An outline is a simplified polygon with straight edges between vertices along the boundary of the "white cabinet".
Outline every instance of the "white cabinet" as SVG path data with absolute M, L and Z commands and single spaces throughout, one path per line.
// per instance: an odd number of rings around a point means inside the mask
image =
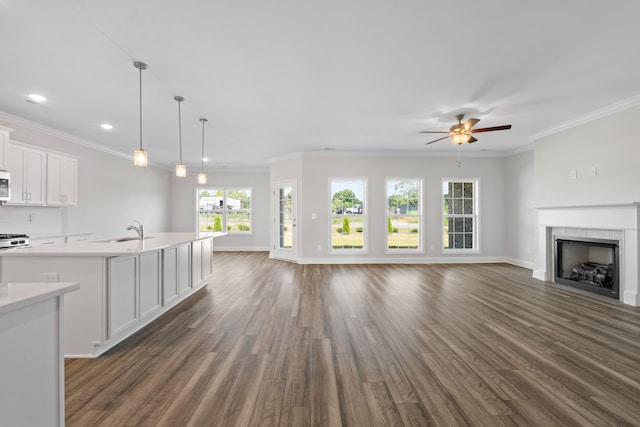
M 176 300 L 182 295 L 190 289 L 190 276 L 191 272 L 190 255 L 190 244 L 183 244 L 183 245 L 171 247 L 163 250 L 163 307 Z
M 128 256 L 114 257 L 109 259 L 108 282 L 108 336 L 110 339 L 138 322 L 138 255 L 135 256 Z
M 191 244 L 185 244 L 178 247 L 178 293 L 180 296 L 188 292 L 191 286 Z
M 212 244 L 212 238 L 203 239 L 192 242 L 192 288 L 197 289 L 205 285 L 212 272 L 212 263 L 213 259 Z
M 9 140 L 10 132 L 14 130 L 3 126 L 0 126 L 0 170 L 8 170 L 8 158 Z
M 47 153 L 47 192 L 46 201 L 48 205 L 77 205 L 77 159 L 67 156 L 51 153 Z
M 46 152 L 24 146 L 13 144 L 9 144 L 8 155 L 8 169 L 11 174 L 11 200 L 7 203 L 14 204 L 44 205 L 46 201 L 45 197 L 46 187 Z
M 140 254 L 140 278 L 139 282 L 140 286 L 140 320 L 144 319 L 155 312 L 161 305 L 161 251 L 148 252 Z

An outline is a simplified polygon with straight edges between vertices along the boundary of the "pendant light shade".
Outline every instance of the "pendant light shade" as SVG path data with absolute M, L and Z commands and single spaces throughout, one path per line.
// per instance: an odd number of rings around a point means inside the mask
M 183 163 L 182 158 L 182 151 L 181 128 L 181 104 L 184 100 L 184 98 L 180 96 L 175 96 L 174 98 L 178 103 L 178 115 L 179 121 L 178 119 L 179 127 L 179 162 L 176 166 L 176 177 L 186 177 L 186 167 Z
M 207 122 L 207 118 L 201 118 L 200 120 L 202 123 L 202 148 L 201 171 L 198 175 L 198 184 L 206 184 L 207 182 L 207 178 L 205 173 L 204 172 L 204 166 L 205 144 L 205 140 L 204 136 L 205 122 Z
M 142 147 L 142 71 L 147 69 L 147 65 L 143 62 L 135 61 L 133 65 L 139 70 L 139 101 L 140 123 L 140 134 L 139 147 L 134 153 L 134 166 L 146 167 L 148 163 L 147 153 Z

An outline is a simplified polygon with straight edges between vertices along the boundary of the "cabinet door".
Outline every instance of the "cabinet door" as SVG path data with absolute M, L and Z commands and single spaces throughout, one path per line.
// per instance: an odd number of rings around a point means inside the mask
M 140 254 L 140 318 L 143 319 L 155 311 L 160 308 L 161 297 L 161 251 L 155 251 L 146 253 Z
M 200 240 L 192 242 L 192 287 L 196 288 L 200 286 L 203 278 L 202 273 L 202 242 L 203 241 Z
M 178 247 L 174 247 L 163 250 L 163 305 L 166 305 L 178 297 L 178 254 L 179 252 Z
M 46 201 L 48 205 L 77 205 L 77 159 L 53 153 L 47 153 L 47 178 L 46 182 L 47 188 Z
M 178 247 L 178 294 L 181 295 L 188 291 L 191 287 L 191 248 L 190 244 L 185 244 Z
M 8 170 L 8 154 L 10 129 L 0 126 L 0 169 Z
M 28 149 L 27 165 L 26 172 L 26 189 L 28 193 L 27 202 L 28 204 L 37 205 L 44 205 L 46 201 L 46 152 L 33 149 Z
M 8 151 L 8 170 L 11 175 L 10 187 L 11 193 L 9 204 L 26 204 L 27 198 L 26 182 L 25 178 L 27 162 L 27 154 L 28 150 L 26 147 L 10 144 Z
M 9 203 L 14 204 L 24 204 L 45 205 L 46 179 L 46 152 L 13 144 L 9 144 L 9 170 L 11 174 L 11 199 Z
M 212 243 L 212 239 L 206 239 L 202 241 L 202 271 L 203 281 L 210 277 L 212 273 L 213 251 Z
M 77 159 L 63 156 L 62 160 L 61 181 L 60 185 L 65 205 L 73 206 L 77 205 Z
M 124 256 L 109 258 L 108 285 L 108 334 L 110 339 L 137 322 L 138 318 L 137 301 L 138 301 L 137 290 L 138 275 L 137 266 L 138 256 Z

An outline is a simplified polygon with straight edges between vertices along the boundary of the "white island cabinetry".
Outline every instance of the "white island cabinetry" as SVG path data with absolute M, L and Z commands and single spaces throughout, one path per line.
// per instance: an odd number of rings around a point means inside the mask
M 182 295 L 191 289 L 191 246 L 189 243 L 169 248 L 163 250 L 163 299 L 162 304 L 165 306 L 174 302 Z
M 144 240 L 110 243 L 85 241 L 46 245 L 0 253 L 1 281 L 42 281 L 52 277 L 65 282 L 81 282 L 83 286 L 68 297 L 65 313 L 65 357 L 95 357 L 108 350 L 208 284 L 212 278 L 213 240 L 217 235 L 200 236 L 196 233 L 159 233 Z M 191 277 L 193 271 L 200 272 Z
M 138 278 L 138 256 L 122 256 L 109 258 L 108 279 L 108 284 L 107 288 L 108 294 L 108 338 L 111 339 L 132 326 L 138 322 L 137 298 Z

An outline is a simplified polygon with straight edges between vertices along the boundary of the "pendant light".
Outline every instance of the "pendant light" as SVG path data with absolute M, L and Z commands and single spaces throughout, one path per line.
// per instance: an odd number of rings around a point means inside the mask
M 134 166 L 147 167 L 147 153 L 143 150 L 142 145 L 142 71 L 147 69 L 147 65 L 143 62 L 135 61 L 133 65 L 139 70 L 139 84 L 140 98 L 139 102 L 140 122 L 140 134 L 139 149 L 134 151 Z
M 202 123 L 202 158 L 201 163 L 202 161 L 201 171 L 198 175 L 197 182 L 198 180 L 198 184 L 206 184 L 207 180 L 206 174 L 204 172 L 204 158 L 205 150 L 204 152 L 205 142 L 204 135 L 205 123 L 208 120 L 205 118 L 201 118 L 200 120 Z
M 179 128 L 179 153 L 180 155 L 179 160 L 179 164 L 176 165 L 176 177 L 186 177 L 186 167 L 182 161 L 182 151 L 181 128 L 181 102 L 183 102 L 184 98 L 180 96 L 175 96 L 174 98 L 178 103 Z

